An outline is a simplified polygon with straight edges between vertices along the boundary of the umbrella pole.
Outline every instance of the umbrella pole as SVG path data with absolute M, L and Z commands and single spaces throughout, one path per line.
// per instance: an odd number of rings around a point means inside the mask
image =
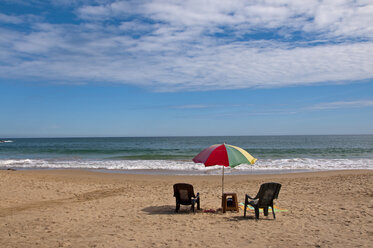
M 223 167 L 222 178 L 222 196 L 224 193 L 224 167 L 226 166 L 221 166 Z

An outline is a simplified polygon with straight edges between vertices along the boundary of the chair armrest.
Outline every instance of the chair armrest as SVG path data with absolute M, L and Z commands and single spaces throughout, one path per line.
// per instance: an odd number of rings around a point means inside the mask
M 199 193 L 195 194 L 197 195 L 192 199 L 192 202 L 196 202 L 199 201 L 200 197 Z
M 198 192 L 195 197 L 192 197 L 192 201 L 197 201 L 200 197 Z
M 249 199 L 254 200 L 256 198 L 253 198 L 247 194 L 245 195 L 245 199 Z
M 193 210 L 194 208 L 194 204 L 197 203 L 197 209 L 200 210 L 200 197 L 199 193 L 197 193 L 195 198 L 193 199 L 192 200 Z

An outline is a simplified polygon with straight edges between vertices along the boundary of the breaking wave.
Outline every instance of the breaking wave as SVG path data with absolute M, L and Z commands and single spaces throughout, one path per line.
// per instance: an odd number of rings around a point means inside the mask
M 196 172 L 216 174 L 221 174 L 221 166 L 216 166 L 206 167 L 202 164 L 197 164 L 192 162 L 179 160 L 85 160 L 33 159 L 8 159 L 6 160 L 0 160 L 0 168 L 6 169 L 11 168 L 38 169 L 94 169 L 117 170 L 129 171 L 140 170 L 160 170 L 182 172 L 186 173 L 191 172 L 196 173 Z M 225 168 L 226 173 L 231 173 L 235 174 L 265 171 L 278 171 L 307 170 L 311 171 L 318 170 L 337 170 L 360 169 L 373 169 L 373 159 L 359 158 L 361 159 L 318 159 L 296 158 L 290 159 L 265 159 L 257 161 L 254 165 L 240 165 L 234 168 Z

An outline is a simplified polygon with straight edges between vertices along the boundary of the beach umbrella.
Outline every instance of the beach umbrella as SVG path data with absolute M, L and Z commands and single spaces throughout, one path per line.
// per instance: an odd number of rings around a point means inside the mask
M 231 145 L 225 144 L 219 144 L 213 145 L 207 148 L 202 151 L 196 156 L 192 159 L 196 163 L 202 163 L 206 166 L 211 166 L 218 165 L 222 166 L 222 195 L 224 192 L 224 168 L 229 167 L 233 168 L 234 167 L 241 164 L 253 164 L 258 160 L 248 153 L 248 152 L 241 148 L 236 146 Z

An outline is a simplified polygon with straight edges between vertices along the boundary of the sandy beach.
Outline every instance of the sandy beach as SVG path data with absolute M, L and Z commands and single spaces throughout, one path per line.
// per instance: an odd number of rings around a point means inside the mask
M 251 246 L 262 247 L 373 247 L 373 171 L 369 170 L 316 172 L 273 175 L 238 175 L 225 177 L 225 192 L 237 192 L 239 202 L 243 202 L 245 193 L 255 196 L 261 184 L 265 182 L 277 182 L 283 185 L 276 205 L 289 211 L 277 213 L 275 221 L 271 214 L 267 217 L 260 215 L 260 220 L 256 221 L 251 211 L 245 220 L 242 212 L 212 213 L 197 212 L 193 214 L 188 206 L 182 206 L 179 213 L 174 213 L 175 205 L 172 188 L 174 183 L 184 182 L 193 184 L 196 192 L 200 192 L 202 209 L 217 209 L 221 207 L 221 176 L 188 176 L 138 175 L 103 173 L 78 170 L 36 170 L 10 171 L 2 170 L 0 174 L 0 247 L 247 247 Z

